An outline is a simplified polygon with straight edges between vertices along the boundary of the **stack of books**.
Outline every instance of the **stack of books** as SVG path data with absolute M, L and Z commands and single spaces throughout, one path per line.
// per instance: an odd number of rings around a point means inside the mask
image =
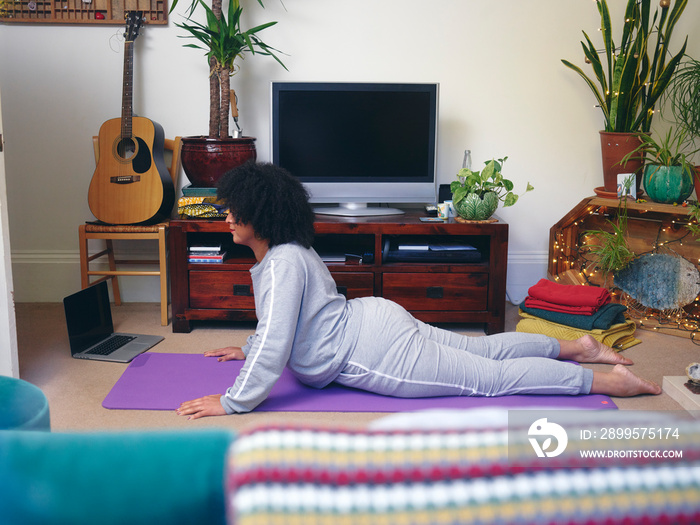
M 213 264 L 222 263 L 225 259 L 226 253 L 221 244 L 194 244 L 189 247 L 188 252 L 188 259 L 189 263 L 200 263 Z

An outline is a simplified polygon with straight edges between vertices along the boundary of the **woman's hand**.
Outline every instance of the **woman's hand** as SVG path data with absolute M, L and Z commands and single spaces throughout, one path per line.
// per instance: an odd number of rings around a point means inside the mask
M 244 360 L 246 357 L 241 348 L 231 346 L 218 349 L 207 351 L 204 354 L 204 356 L 209 357 L 218 357 L 217 361 L 221 362 L 225 361 L 234 360 Z
M 197 419 L 203 417 L 212 416 L 227 415 L 220 401 L 221 395 L 210 395 L 204 397 L 184 402 L 179 407 L 176 412 L 178 415 L 189 416 L 188 419 Z M 218 357 L 217 361 L 221 362 L 232 360 L 244 360 L 246 357 L 241 348 L 231 346 L 204 352 L 204 356 L 209 357 Z
M 177 410 L 177 415 L 188 416 L 188 419 L 196 419 L 209 416 L 227 415 L 220 401 L 221 395 L 211 395 L 189 401 L 183 402 Z

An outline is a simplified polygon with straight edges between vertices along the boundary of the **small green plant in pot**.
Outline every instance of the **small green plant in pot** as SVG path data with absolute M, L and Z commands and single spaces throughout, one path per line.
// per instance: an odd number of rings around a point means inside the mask
M 689 159 L 700 149 L 693 149 L 693 144 L 685 130 L 670 128 L 664 137 L 658 141 L 648 134 L 640 134 L 641 145 L 625 157 L 643 158 L 645 163 L 643 179 L 644 189 L 651 200 L 661 203 L 682 203 L 690 196 L 694 188 L 695 166 Z
M 595 267 L 603 272 L 605 282 L 609 283 L 609 276 L 623 270 L 636 258 L 636 254 L 629 248 L 626 235 L 628 215 L 627 211 L 628 195 L 634 178 L 630 177 L 625 180 L 617 208 L 617 218 L 615 222 L 607 218 L 609 229 L 601 229 L 585 231 L 584 235 L 589 236 L 597 242 L 585 244 L 582 249 L 584 253 L 591 254 L 595 259 Z
M 480 172 L 465 168 L 461 169 L 457 175 L 457 180 L 453 181 L 450 186 L 453 198 L 453 204 L 458 215 L 464 219 L 471 220 L 487 220 L 494 214 L 500 202 L 506 207 L 514 205 L 518 200 L 519 196 L 512 192 L 514 185 L 512 181 L 503 177 L 501 170 L 507 157 L 497 160 L 493 159 L 485 163 L 484 169 Z M 528 182 L 525 193 L 534 189 Z

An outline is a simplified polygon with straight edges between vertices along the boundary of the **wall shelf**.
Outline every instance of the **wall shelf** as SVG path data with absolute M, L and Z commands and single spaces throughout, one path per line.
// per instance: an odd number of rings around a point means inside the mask
M 90 24 L 125 25 L 125 13 L 129 11 L 144 11 L 145 24 L 158 25 L 166 25 L 168 11 L 167 0 L 92 0 L 88 2 L 77 0 L 5 0 L 2 5 L 3 11 L 0 21 L 4 23 L 19 23 L 76 24 Z

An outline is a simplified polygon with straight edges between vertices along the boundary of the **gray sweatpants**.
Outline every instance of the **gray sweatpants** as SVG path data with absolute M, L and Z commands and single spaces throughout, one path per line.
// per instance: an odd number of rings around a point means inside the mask
M 363 298 L 363 325 L 356 346 L 347 364 L 335 381 L 340 384 L 381 394 L 407 398 L 462 395 L 469 396 L 498 396 L 514 394 L 562 394 L 573 395 L 590 393 L 593 371 L 577 365 L 556 360 L 560 352 L 559 343 L 554 339 L 543 335 L 520 333 L 506 333 L 481 337 L 469 337 L 434 327 L 417 320 L 399 305 L 381 298 Z

